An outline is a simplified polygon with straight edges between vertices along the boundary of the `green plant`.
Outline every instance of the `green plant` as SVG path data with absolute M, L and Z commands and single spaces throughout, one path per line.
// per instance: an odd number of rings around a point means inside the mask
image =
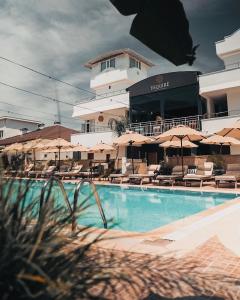
M 214 164 L 214 168 L 217 169 L 224 169 L 226 165 L 226 164 L 222 155 L 218 154 L 214 154 L 216 155 L 212 155 L 208 157 L 208 161 L 211 162 L 215 163 Z
M 56 195 L 54 186 L 50 186 L 46 193 L 45 200 L 42 207 L 40 217 L 39 216 L 39 197 L 31 200 L 30 203 L 27 197 L 28 192 L 31 187 L 32 181 L 19 181 L 16 187 L 16 180 L 4 181 L 1 188 L 0 211 L 0 289 L 1 299 L 7 300 L 16 299 L 92 299 L 92 293 L 91 289 L 102 282 L 106 283 L 114 277 L 113 270 L 109 268 L 103 270 L 101 266 L 97 262 L 91 265 L 87 263 L 89 259 L 87 256 L 92 245 L 96 243 L 102 236 L 98 234 L 96 239 L 87 242 L 88 231 L 87 227 L 81 229 L 73 236 L 66 233 L 72 220 L 72 217 L 65 207 L 54 205 Z M 86 207 L 86 201 L 78 208 L 81 213 Z M 75 242 L 76 247 L 68 247 Z
M 118 118 L 111 118 L 108 123 L 108 125 L 118 137 L 122 135 L 126 130 L 128 127 L 128 119 L 126 117 L 122 116 Z
M 68 226 L 71 222 L 71 215 L 63 206 L 53 206 L 57 196 L 54 186 L 50 186 L 46 193 L 46 197 L 39 218 L 39 197 L 29 199 L 27 196 L 32 184 L 37 184 L 33 181 L 26 181 L 6 180 L 2 182 L 0 198 L 0 297 L 5 300 L 32 299 L 42 300 L 95 299 L 99 300 L 116 299 L 150 299 L 153 292 L 159 300 L 169 298 L 172 294 L 180 296 L 195 295 L 205 295 L 210 296 L 217 295 L 218 291 L 224 293 L 225 299 L 234 299 L 236 293 L 230 289 L 236 284 L 234 280 L 223 275 L 218 275 L 201 272 L 195 262 L 191 260 L 175 259 L 171 256 L 153 256 L 122 251 L 105 250 L 98 247 L 98 242 L 105 239 L 91 228 L 82 227 L 73 235 L 69 234 Z M 84 200 L 78 211 L 80 218 L 88 203 Z M 93 239 L 90 234 L 97 235 Z

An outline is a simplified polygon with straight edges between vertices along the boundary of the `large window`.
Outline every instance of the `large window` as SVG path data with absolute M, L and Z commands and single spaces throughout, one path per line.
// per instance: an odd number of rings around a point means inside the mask
M 141 70 L 141 62 L 136 60 L 135 59 L 130 57 L 129 62 L 129 67 L 132 68 L 137 68 Z
M 105 69 L 114 68 L 115 68 L 115 58 L 114 58 L 101 62 L 101 72 L 105 70 Z
M 4 131 L 2 130 L 0 130 L 0 139 L 3 138 L 4 134 Z

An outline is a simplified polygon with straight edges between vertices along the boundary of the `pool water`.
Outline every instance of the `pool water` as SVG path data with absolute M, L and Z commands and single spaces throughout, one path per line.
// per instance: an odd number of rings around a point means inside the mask
M 151 189 L 135 187 L 106 186 L 98 185 L 97 188 L 108 223 L 111 228 L 125 231 L 142 232 L 146 232 L 171 223 L 175 221 L 224 203 L 237 197 L 236 194 L 208 192 L 198 192 L 161 189 Z M 90 186 L 88 185 L 83 187 L 79 196 L 79 204 L 88 198 L 85 204 L 89 206 L 78 219 L 78 224 L 103 228 L 103 224 L 96 204 Z M 28 202 L 35 198 L 39 197 L 43 182 L 32 181 L 31 186 L 26 196 Z M 71 183 L 66 183 L 65 187 L 70 201 L 72 204 L 75 185 Z M 60 191 L 56 188 L 55 194 L 61 203 L 63 203 L 63 198 Z M 11 197 L 16 197 L 16 191 L 19 183 L 15 182 L 15 191 Z

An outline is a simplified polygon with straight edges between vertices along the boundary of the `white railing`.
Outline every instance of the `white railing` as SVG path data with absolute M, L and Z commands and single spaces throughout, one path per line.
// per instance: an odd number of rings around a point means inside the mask
M 81 133 L 95 133 L 108 132 L 112 131 L 110 127 L 108 126 L 98 126 L 94 125 L 82 124 L 82 126 L 80 130 L 78 131 Z
M 130 124 L 129 129 L 129 130 L 134 131 L 147 136 L 152 136 L 160 134 L 176 126 L 181 125 L 189 126 L 190 127 L 197 130 L 201 130 L 201 121 L 202 117 L 198 115 L 197 116 L 193 116 L 178 118 L 170 119 L 166 119 L 162 121 L 154 121 L 148 122 L 134 123 Z
M 134 131 L 147 136 L 157 135 L 166 131 L 178 125 L 185 125 L 197 130 L 201 130 L 201 121 L 202 117 L 198 115 L 197 116 L 193 116 L 178 118 L 170 119 L 166 119 L 162 121 L 154 121 L 135 123 L 131 123 L 128 128 L 128 130 Z M 93 133 L 108 132 L 112 131 L 110 127 L 108 126 L 99 126 L 86 124 L 83 124 L 80 133 Z

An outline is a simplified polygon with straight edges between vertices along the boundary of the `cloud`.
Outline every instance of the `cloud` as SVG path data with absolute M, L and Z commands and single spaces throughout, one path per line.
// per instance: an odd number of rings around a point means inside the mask
M 8 58 L 78 86 L 89 89 L 90 72 L 82 66 L 88 60 L 103 52 L 120 48 L 131 48 L 141 53 L 158 65 L 150 73 L 154 74 L 180 70 L 188 70 L 197 69 L 203 72 L 210 71 L 221 67 L 221 63 L 216 57 L 214 43 L 219 37 L 223 38 L 225 34 L 233 29 L 238 23 L 235 10 L 238 0 L 183 0 L 190 21 L 191 29 L 195 43 L 200 42 L 199 56 L 195 66 L 191 67 L 184 66 L 177 68 L 153 52 L 129 35 L 130 26 L 133 18 L 121 16 L 108 0 L 43 0 L 39 1 L 31 0 L 9 0 L 0 2 L 0 56 Z M 91 97 L 91 94 L 58 83 L 6 62 L 0 60 L 0 81 L 50 97 L 54 97 L 75 104 L 83 98 Z M 0 101 L 10 103 L 7 105 L 0 102 L 0 109 L 32 116 L 33 119 L 40 119 L 49 124 L 53 122 L 57 113 L 56 103 L 6 87 L 0 84 Z M 61 113 L 67 126 L 80 127 L 78 123 L 71 118 L 72 110 L 71 106 L 61 104 Z M 225 9 L 226 15 L 232 14 L 233 18 L 223 19 Z M 210 26 L 213 21 L 215 26 Z M 0 111 L 2 115 L 7 113 Z M 17 105 L 23 108 L 13 106 Z

